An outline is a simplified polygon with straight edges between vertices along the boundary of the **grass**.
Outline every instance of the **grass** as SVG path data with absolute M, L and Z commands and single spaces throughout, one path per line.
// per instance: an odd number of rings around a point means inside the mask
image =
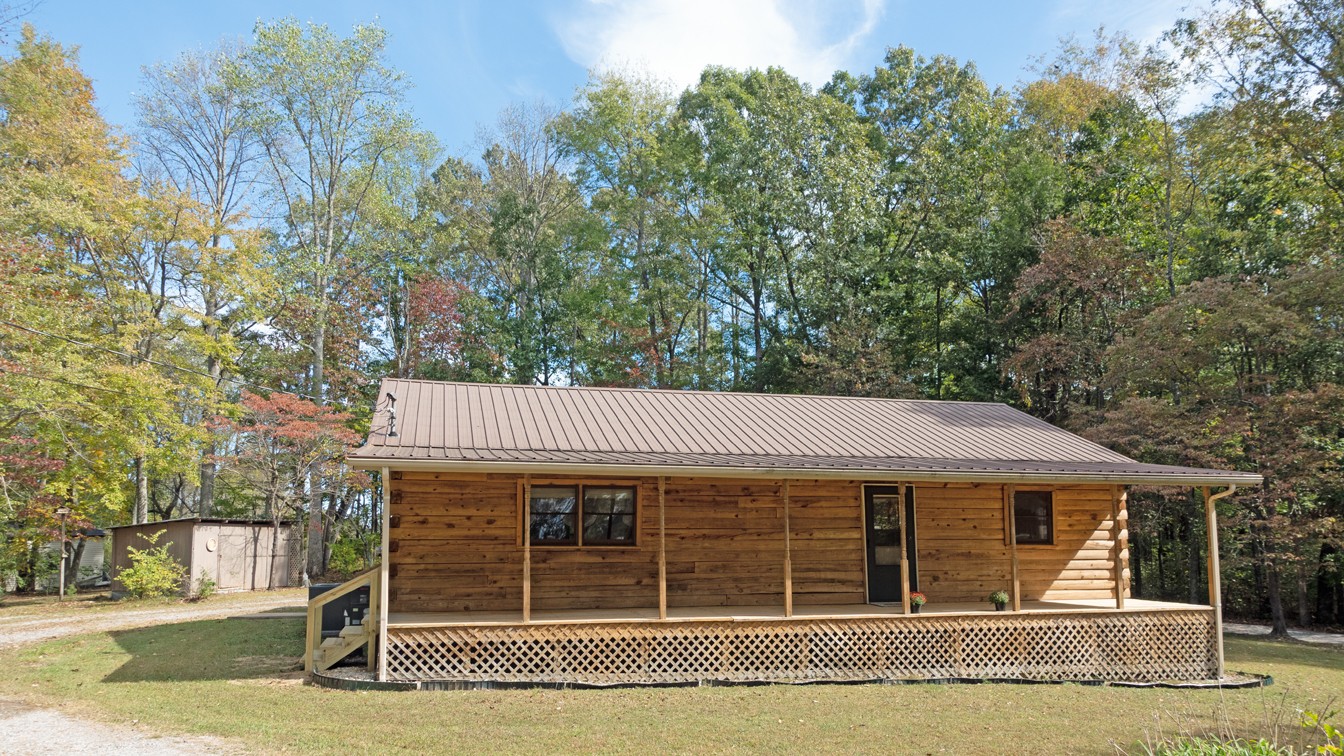
M 135 609 L 149 609 L 181 606 L 189 601 L 178 595 L 139 599 L 125 598 L 113 600 L 106 590 L 67 595 L 63 602 L 54 594 L 8 594 L 0 597 L 0 622 L 10 618 L 36 616 L 85 616 L 90 613 L 123 611 Z M 268 592 L 241 592 L 212 595 L 202 605 L 224 607 L 235 605 L 244 606 L 256 602 L 258 597 L 281 596 L 292 596 L 294 607 L 306 608 L 307 596 L 305 589 L 291 588 Z
M 963 752 L 1135 753 L 1162 737 L 1208 735 L 1256 738 L 1296 731 L 1296 708 L 1323 709 L 1344 690 L 1344 650 L 1234 637 L 1227 642 L 1228 668 L 1274 675 L 1276 685 L 1265 690 L 1215 691 L 1133 689 L 1064 685 L 833 685 L 564 691 L 342 692 L 303 686 L 296 661 L 302 647 L 301 619 L 201 621 L 73 637 L 0 654 L 0 693 L 110 721 L 138 720 L 168 733 L 218 736 L 262 751 L 365 752 L 464 750 L 514 752 L 732 751 Z

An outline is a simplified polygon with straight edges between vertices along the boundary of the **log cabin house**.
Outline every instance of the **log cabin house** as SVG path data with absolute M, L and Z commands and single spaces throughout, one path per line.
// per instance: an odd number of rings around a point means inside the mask
M 511 683 L 596 685 L 972 678 L 1054 680 L 1211 680 L 1223 675 L 1214 501 L 1260 479 L 1256 474 L 1142 464 L 1002 404 L 682 391 L 489 385 L 389 379 L 383 382 L 369 440 L 348 458 L 353 467 L 381 472 L 384 496 L 382 564 L 334 592 L 369 585 L 372 595 L 367 625 L 323 642 L 311 629 L 320 598 L 310 607 L 309 669 L 322 670 L 364 645 L 378 679 L 448 686 Z M 1210 605 L 1132 599 L 1128 591 L 1127 486 L 1196 486 L 1207 504 Z M 1007 591 L 1009 603 L 998 612 L 987 596 Z M 911 603 L 915 592 L 928 598 L 923 608 Z

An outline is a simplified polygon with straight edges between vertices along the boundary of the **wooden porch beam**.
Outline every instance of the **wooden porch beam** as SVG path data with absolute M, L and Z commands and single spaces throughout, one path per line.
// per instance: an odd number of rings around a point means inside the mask
M 1209 599 L 1214 613 L 1214 629 L 1216 653 L 1216 668 L 1218 679 L 1222 678 L 1225 670 L 1221 594 L 1219 543 L 1217 525 L 1216 500 L 1229 495 L 1237 489 L 1233 486 L 1216 496 L 1211 496 L 1209 487 L 1205 485 L 1202 489 L 1205 504 L 1208 554 L 1208 565 Z
M 522 518 L 523 539 L 524 553 L 523 551 L 522 618 L 523 623 L 530 623 L 531 609 L 531 557 L 530 519 L 531 485 L 530 475 L 524 475 Z
M 1127 493 L 1119 486 L 1112 486 L 1113 546 L 1113 566 L 1116 609 L 1121 610 L 1125 609 L 1127 561 L 1128 557 L 1127 538 Z
M 789 479 L 785 479 L 782 484 L 783 504 L 784 536 L 784 583 L 785 617 L 793 617 L 793 593 L 791 559 L 790 495 Z
M 659 527 L 659 541 L 658 552 L 659 620 L 667 620 L 667 578 L 665 527 L 665 477 L 661 475 L 658 479 Z
M 1008 514 L 1008 526 L 1011 556 L 1011 590 L 1012 610 L 1018 613 L 1021 609 L 1019 559 L 1017 545 L 1015 511 L 1015 485 L 1007 485 L 1005 489 L 1005 508 Z
M 901 581 L 901 590 L 903 613 L 907 615 L 910 614 L 910 592 L 909 563 L 907 549 L 909 537 L 907 527 L 907 485 L 903 483 L 898 486 L 899 501 L 898 506 L 900 529 Z
M 383 493 L 381 527 L 381 554 L 377 592 L 378 609 L 377 614 L 377 650 L 376 677 L 378 681 L 387 681 L 387 629 L 390 565 L 390 512 L 392 504 L 392 492 L 393 484 L 389 468 L 384 466 L 381 470 Z

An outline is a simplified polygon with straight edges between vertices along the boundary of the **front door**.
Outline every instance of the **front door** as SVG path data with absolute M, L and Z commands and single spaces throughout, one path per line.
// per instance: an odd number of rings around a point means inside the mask
M 911 591 L 918 590 L 914 526 L 914 486 L 906 486 L 905 515 L 906 532 L 902 532 L 900 488 L 896 486 L 865 486 L 865 495 L 867 572 L 868 576 L 868 602 L 873 603 L 901 602 L 902 598 L 901 566 L 903 548 L 908 561 Z

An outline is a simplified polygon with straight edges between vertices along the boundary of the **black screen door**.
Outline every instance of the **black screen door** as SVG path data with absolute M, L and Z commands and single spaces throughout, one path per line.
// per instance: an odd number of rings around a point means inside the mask
M 865 486 L 866 546 L 868 577 L 868 602 L 873 603 L 901 602 L 901 563 L 903 542 L 910 571 L 910 583 L 912 592 L 918 589 L 914 526 L 914 486 L 906 486 L 905 515 L 906 532 L 902 533 L 900 511 L 900 489 L 896 486 Z

